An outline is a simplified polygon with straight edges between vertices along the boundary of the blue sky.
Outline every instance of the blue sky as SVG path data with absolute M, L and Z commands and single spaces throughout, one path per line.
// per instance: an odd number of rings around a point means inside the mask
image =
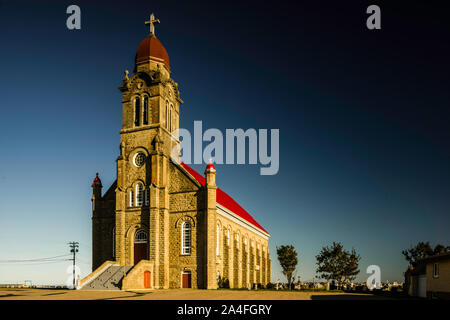
M 442 15 L 432 16 L 429 8 L 418 5 L 409 9 L 392 6 L 383 11 L 383 29 L 376 33 L 366 30 L 364 4 L 326 5 L 303 4 L 294 10 L 283 0 L 275 11 L 265 5 L 193 3 L 173 5 L 158 1 L 123 5 L 100 1 L 93 5 L 87 1 L 77 2 L 82 12 L 82 30 L 67 31 L 65 10 L 70 3 L 63 1 L 0 1 L 1 70 L 0 165 L 0 260 L 40 258 L 68 254 L 68 241 L 80 242 L 79 263 L 83 277 L 91 271 L 91 182 L 98 171 L 106 190 L 115 179 L 115 160 L 119 151 L 119 132 L 121 124 L 121 96 L 118 89 L 125 69 L 132 70 L 137 46 L 149 31 L 144 22 L 152 11 L 162 21 L 155 31 L 169 53 L 174 78 L 179 84 L 182 100 L 180 126 L 192 130 L 194 120 L 203 120 L 203 128 L 253 128 L 280 129 L 280 170 L 276 176 L 259 176 L 259 165 L 217 165 L 217 183 L 249 212 L 271 233 L 270 246 L 274 281 L 283 279 L 276 257 L 276 245 L 293 244 L 299 253 L 298 274 L 306 281 L 315 276 L 315 256 L 323 246 L 339 241 L 348 249 L 354 247 L 361 256 L 359 280 L 365 281 L 367 265 L 375 264 L 381 266 L 382 280 L 401 280 L 407 264 L 400 252 L 421 240 L 449 245 L 450 169 L 449 129 L 448 30 Z M 68 260 L 57 263 L 39 265 L 0 263 L 0 282 L 66 283 Z M 272 15 L 274 23 L 267 25 L 260 22 Z M 192 166 L 203 173 L 203 165 Z

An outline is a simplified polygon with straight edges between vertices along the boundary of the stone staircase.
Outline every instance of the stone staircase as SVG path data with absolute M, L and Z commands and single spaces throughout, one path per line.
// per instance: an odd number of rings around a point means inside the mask
M 122 282 L 123 277 L 131 270 L 133 266 L 125 266 L 111 265 L 91 281 L 82 287 L 81 290 L 120 290 Z

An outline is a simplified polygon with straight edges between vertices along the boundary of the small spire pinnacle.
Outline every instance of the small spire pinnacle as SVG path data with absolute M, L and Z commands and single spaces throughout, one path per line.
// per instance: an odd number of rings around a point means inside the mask
M 205 173 L 216 172 L 215 168 L 212 162 L 212 158 L 209 159 L 209 164 L 206 166 Z
M 93 181 L 92 187 L 100 186 L 99 187 L 101 188 L 102 186 L 101 181 L 99 177 L 99 173 L 96 173 L 96 176 Z
M 150 19 L 147 21 L 145 21 L 145 25 L 150 25 L 150 36 L 155 35 L 155 24 L 159 24 L 160 22 L 160 20 L 159 19 L 155 19 L 155 17 L 153 13 L 150 14 Z

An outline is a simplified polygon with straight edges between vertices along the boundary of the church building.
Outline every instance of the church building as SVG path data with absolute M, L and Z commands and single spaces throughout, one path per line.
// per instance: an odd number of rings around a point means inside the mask
M 216 170 L 212 162 L 207 165 L 202 175 L 187 165 L 179 161 L 179 152 L 173 157 L 173 150 L 180 150 L 180 142 L 174 131 L 178 129 L 182 102 L 178 85 L 171 77 L 171 68 L 168 53 L 155 34 L 155 24 L 160 22 L 152 14 L 146 24 L 150 25 L 150 35 L 139 44 L 132 76 L 126 71 L 120 87 L 122 94 L 122 127 L 120 133 L 120 153 L 117 159 L 117 179 L 104 194 L 98 173 L 92 184 L 92 220 L 93 272 L 78 283 L 78 289 L 125 289 L 196 288 L 215 289 L 219 287 L 246 288 L 250 285 L 265 285 L 270 282 L 271 264 L 268 243 L 270 235 L 246 210 L 216 185 Z

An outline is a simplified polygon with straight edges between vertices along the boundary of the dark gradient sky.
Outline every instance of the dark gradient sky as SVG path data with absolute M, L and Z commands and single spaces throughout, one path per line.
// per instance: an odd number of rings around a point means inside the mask
M 367 265 L 380 265 L 383 280 L 401 280 L 406 264 L 400 252 L 421 240 L 450 245 L 450 138 L 449 119 L 450 29 L 443 1 L 395 1 L 395 5 L 387 1 L 310 1 L 265 3 L 211 2 L 126 1 L 119 5 L 109 1 L 0 1 L 1 130 L 0 143 L 0 260 L 38 258 L 68 253 L 67 241 L 80 241 L 80 266 L 84 275 L 90 272 L 91 250 L 91 182 L 98 170 L 106 190 L 115 178 L 115 160 L 119 151 L 119 132 L 121 124 L 121 95 L 118 89 L 125 69 L 132 70 L 137 45 L 149 34 L 144 22 L 152 11 L 161 21 L 155 32 L 169 53 L 174 78 L 179 84 L 184 104 L 181 109 L 180 126 L 192 130 L 194 120 L 203 120 L 203 128 L 280 128 L 280 172 L 274 176 L 259 176 L 259 165 L 218 165 L 217 183 L 246 208 L 271 234 L 270 246 L 273 262 L 273 280 L 282 279 L 275 249 L 278 244 L 294 244 L 300 254 L 299 275 L 306 281 L 314 276 L 315 256 L 322 246 L 340 240 L 348 250 L 353 246 L 362 256 L 359 280 L 365 281 Z M 0 283 L 32 279 L 39 283 L 64 283 L 68 261 L 57 264 L 20 266 L 0 263 Z M 65 10 L 70 3 L 80 5 L 82 13 L 82 30 L 67 31 Z M 366 28 L 366 7 L 377 3 L 382 9 L 382 30 L 371 31 Z M 193 167 L 202 173 L 203 165 Z

